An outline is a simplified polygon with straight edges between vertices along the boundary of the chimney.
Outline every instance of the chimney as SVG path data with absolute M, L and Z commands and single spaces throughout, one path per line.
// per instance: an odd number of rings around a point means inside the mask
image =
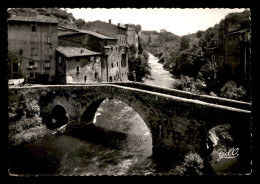
M 111 19 L 109 19 L 109 24 L 111 24 Z
M 118 23 L 118 26 L 120 26 L 120 23 Z
M 8 14 L 8 19 L 11 18 L 12 15 L 9 11 Z

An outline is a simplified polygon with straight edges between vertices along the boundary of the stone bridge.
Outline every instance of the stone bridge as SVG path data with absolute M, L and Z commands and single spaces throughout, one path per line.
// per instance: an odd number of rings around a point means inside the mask
M 107 98 L 112 98 L 122 101 L 136 111 L 142 118 L 151 132 L 154 154 L 171 153 L 182 156 L 191 151 L 195 151 L 202 155 L 206 153 L 206 135 L 209 130 L 217 125 L 226 124 L 230 124 L 234 129 L 237 135 L 239 142 L 244 142 L 246 146 L 250 144 L 251 112 L 249 103 L 203 95 L 197 95 L 182 91 L 158 87 L 132 82 L 127 82 L 123 83 L 107 83 L 83 85 L 55 85 L 28 87 L 9 89 L 9 95 L 19 93 L 19 90 L 30 90 L 28 95 L 34 95 L 38 100 L 41 110 L 41 115 L 46 123 L 50 122 L 53 117 L 53 111 L 61 112 L 65 113 L 68 121 L 66 129 L 68 131 L 77 128 L 81 128 L 92 122 L 96 111 L 103 100 Z

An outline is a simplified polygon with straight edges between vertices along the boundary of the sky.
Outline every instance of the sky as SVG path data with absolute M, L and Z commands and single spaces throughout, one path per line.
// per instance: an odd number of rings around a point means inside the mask
M 143 30 L 154 30 L 160 32 L 161 29 L 164 29 L 177 35 L 181 36 L 193 33 L 195 33 L 199 30 L 204 30 L 215 25 L 229 13 L 234 12 L 241 12 L 246 9 L 217 9 L 219 8 L 211 9 L 180 9 L 170 8 L 166 9 L 162 8 L 152 8 L 142 9 L 126 8 L 122 9 L 118 8 L 113 9 L 95 8 L 96 9 L 88 8 L 76 8 L 74 9 L 67 9 L 67 12 L 72 13 L 75 18 L 77 19 L 81 18 L 85 20 L 85 22 L 98 20 L 106 22 L 111 18 L 112 24 L 119 24 L 117 23 L 126 24 L 140 24 Z

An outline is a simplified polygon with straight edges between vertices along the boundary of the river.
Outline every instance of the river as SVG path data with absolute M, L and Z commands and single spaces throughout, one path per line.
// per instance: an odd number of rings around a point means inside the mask
M 25 145 L 17 146 L 10 150 L 10 165 L 9 173 L 17 175 L 78 175 L 82 176 L 95 175 L 137 175 L 164 174 L 168 175 L 170 170 L 176 166 L 177 162 L 170 162 L 166 161 L 161 158 L 154 158 L 152 155 L 152 138 L 149 130 L 140 116 L 131 108 L 122 102 L 112 99 L 106 99 L 101 104 L 96 113 L 93 123 L 85 128 L 60 135 L 53 135 L 44 137 Z M 170 88 L 174 81 L 171 75 L 163 69 L 162 64 L 156 62 L 159 60 L 150 55 L 149 64 L 151 67 L 151 79 L 145 80 L 145 83 Z
M 154 57 L 153 55 L 149 53 L 149 62 L 148 60 L 149 65 L 151 68 L 151 76 L 149 79 L 145 79 L 144 82 L 146 84 L 158 86 L 163 87 L 170 88 L 172 87 L 175 80 L 169 72 L 164 69 L 162 64 L 160 63 L 158 63 L 158 58 Z
M 172 165 L 167 162 L 155 160 L 152 156 L 152 138 L 149 130 L 140 116 L 131 108 L 122 102 L 110 99 L 106 99 L 101 104 L 96 113 L 93 124 L 83 129 L 60 135 L 47 136 L 25 145 L 17 146 L 11 150 L 10 173 L 14 174 L 29 175 L 116 175 L 137 175 L 160 174 L 167 174 Z

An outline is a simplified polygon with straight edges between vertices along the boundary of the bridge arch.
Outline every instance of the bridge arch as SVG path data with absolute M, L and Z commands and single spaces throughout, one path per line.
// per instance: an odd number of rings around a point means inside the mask
M 67 112 L 64 106 L 62 105 L 57 104 L 53 106 L 50 116 L 50 121 L 47 125 L 48 128 L 53 129 L 58 128 L 68 123 L 69 121 L 69 117 Z
M 132 108 L 142 119 L 151 133 L 152 135 L 151 127 L 149 122 L 144 112 L 142 112 L 141 108 L 137 108 L 137 104 L 131 102 L 124 98 L 116 96 L 112 97 L 108 96 L 107 97 L 103 97 L 96 100 L 92 102 L 89 106 L 84 109 L 80 115 L 80 122 L 83 124 L 87 124 L 91 123 L 94 118 L 95 114 L 97 111 L 97 110 L 103 101 L 108 98 L 109 99 L 114 99 L 120 101 L 124 103 L 128 106 Z

